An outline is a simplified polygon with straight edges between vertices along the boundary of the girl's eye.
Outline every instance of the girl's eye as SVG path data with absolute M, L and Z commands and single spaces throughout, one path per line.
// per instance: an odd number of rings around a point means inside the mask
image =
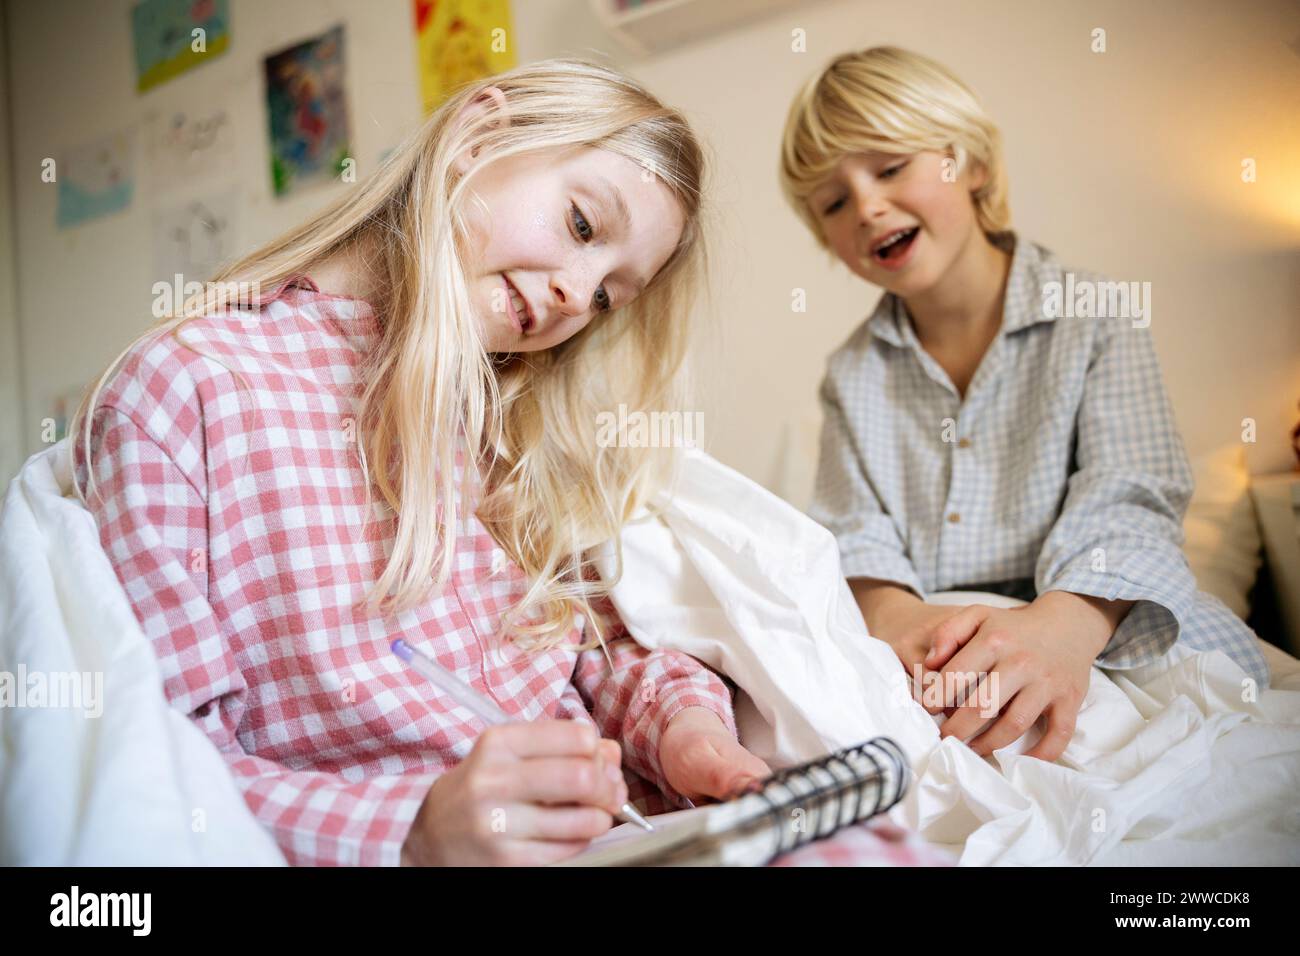
M 884 170 L 880 175 L 881 179 L 891 178 L 907 165 L 907 161 L 903 161 L 895 165 Z
M 589 242 L 594 235 L 594 231 L 576 204 L 571 202 L 571 220 L 578 236 L 582 242 Z M 594 299 L 597 310 L 603 312 L 612 309 L 612 302 L 603 285 L 598 288 Z
M 824 215 L 830 215 L 838 211 L 843 205 L 845 199 L 839 198 L 824 210 Z
M 590 241 L 594 233 L 590 225 L 579 209 L 576 203 L 571 203 L 571 219 L 581 241 L 586 242 Z

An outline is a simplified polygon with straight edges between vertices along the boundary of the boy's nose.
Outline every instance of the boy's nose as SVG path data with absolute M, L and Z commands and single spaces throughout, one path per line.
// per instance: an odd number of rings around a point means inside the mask
M 859 219 L 864 226 L 873 227 L 873 223 L 885 215 L 888 210 L 888 205 L 883 196 L 878 190 L 868 189 L 859 189 L 857 193 L 857 207 Z

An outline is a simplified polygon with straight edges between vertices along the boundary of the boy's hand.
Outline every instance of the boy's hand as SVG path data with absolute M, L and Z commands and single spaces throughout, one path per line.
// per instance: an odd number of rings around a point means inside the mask
M 919 702 L 923 701 L 924 688 L 917 678 L 919 672 L 923 679 L 926 672 L 940 665 L 926 659 L 933 647 L 937 627 L 960 615 L 966 608 L 958 605 L 932 605 L 926 603 L 909 590 L 890 584 L 855 578 L 849 582 L 871 635 L 890 645 L 911 682 L 913 697 Z M 964 630 L 952 624 L 948 630 L 963 643 L 975 634 L 973 624 Z
M 939 625 L 934 632 L 934 643 L 925 665 L 939 673 L 942 707 L 927 707 L 934 714 L 940 709 L 950 715 L 940 729 L 941 736 L 968 740 L 973 751 L 984 756 L 1019 739 L 1045 713 L 1048 725 L 1040 741 L 1025 754 L 1052 762 L 1061 757 L 1074 733 L 1077 715 L 1089 686 L 1092 664 L 1108 642 L 1132 602 L 1109 602 L 1060 591 L 1049 591 L 1025 607 L 1006 610 L 973 604 Z M 960 675 L 976 675 L 982 686 L 967 692 L 967 705 L 957 706 L 963 683 Z
M 705 707 L 691 706 L 683 709 L 671 719 L 660 740 L 659 755 L 664 774 L 669 784 L 682 795 L 693 801 L 705 797 L 725 799 L 754 781 L 764 779 L 772 774 L 769 767 L 737 742 L 717 714 Z
M 889 644 L 894 651 L 911 682 L 914 699 L 922 703 L 925 690 L 917 678 L 918 673 L 924 678 L 925 674 L 939 666 L 929 655 L 934 644 L 938 630 L 943 625 L 957 639 L 969 640 L 974 634 L 974 625 L 961 625 L 970 618 L 962 618 L 958 623 L 949 623 L 968 608 L 953 605 L 943 606 L 927 604 L 915 598 L 915 606 L 902 606 L 875 636 Z

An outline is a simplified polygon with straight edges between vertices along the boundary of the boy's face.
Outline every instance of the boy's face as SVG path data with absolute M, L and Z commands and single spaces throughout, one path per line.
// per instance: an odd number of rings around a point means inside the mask
M 905 299 L 933 288 L 979 230 L 971 192 L 984 183 L 983 169 L 972 172 L 970 163 L 958 176 L 953 159 L 942 152 L 924 151 L 907 155 L 866 152 L 846 155 L 808 197 L 809 208 L 833 252 L 857 275 Z M 890 238 L 903 231 L 903 239 L 888 244 Z
M 486 204 L 486 211 L 472 201 L 466 207 L 479 256 L 469 269 L 470 290 L 488 352 L 522 352 L 546 349 L 576 334 L 601 312 L 629 304 L 669 260 L 685 228 L 683 212 L 673 193 L 663 182 L 624 156 L 595 147 L 565 152 L 514 156 L 491 163 L 474 173 L 469 186 Z M 620 199 L 626 210 L 626 222 L 620 212 Z

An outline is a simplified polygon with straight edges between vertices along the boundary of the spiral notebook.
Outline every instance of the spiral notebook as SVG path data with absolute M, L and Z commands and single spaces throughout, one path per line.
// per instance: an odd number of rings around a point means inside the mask
M 657 829 L 651 834 L 627 823 L 592 841 L 587 850 L 556 865 L 566 866 L 760 866 L 786 852 L 889 810 L 904 797 L 910 772 L 899 746 L 890 738 L 881 737 L 780 772 L 726 802 L 651 817 Z

